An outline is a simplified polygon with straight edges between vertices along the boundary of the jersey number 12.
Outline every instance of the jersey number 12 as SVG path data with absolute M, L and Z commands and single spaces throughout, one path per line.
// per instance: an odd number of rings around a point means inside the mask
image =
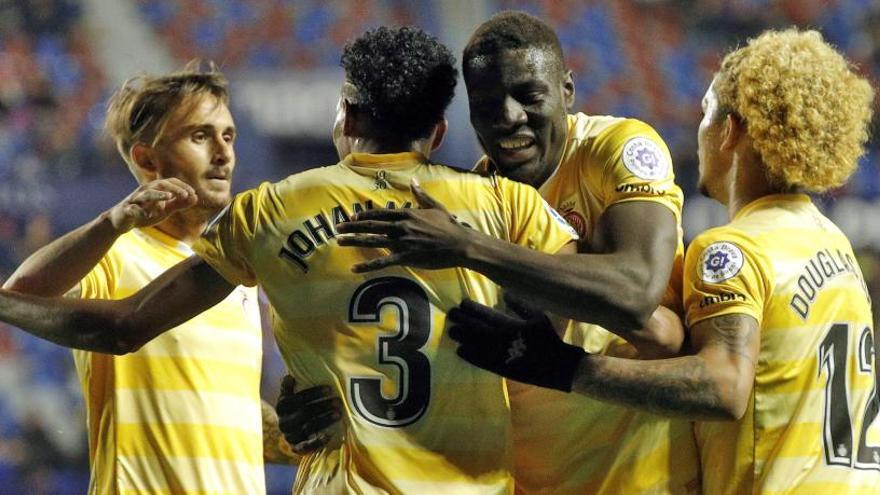
M 862 419 L 857 448 L 853 448 L 853 427 L 849 408 L 847 380 L 849 329 L 850 325 L 843 323 L 833 325 L 820 345 L 818 351 L 820 374 L 824 371 L 827 375 L 825 390 L 825 407 L 823 423 L 823 441 L 826 463 L 830 465 L 837 465 L 862 469 L 880 470 L 880 446 L 872 446 L 867 444 L 867 432 L 880 411 L 876 378 L 873 370 L 875 353 L 871 327 L 864 328 L 859 336 L 857 350 L 858 372 L 870 374 L 874 383 Z

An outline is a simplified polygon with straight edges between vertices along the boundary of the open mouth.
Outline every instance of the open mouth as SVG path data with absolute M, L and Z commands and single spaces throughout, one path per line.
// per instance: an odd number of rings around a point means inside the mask
M 514 162 L 519 162 L 528 160 L 534 157 L 537 153 L 537 146 L 534 138 L 530 136 L 512 136 L 497 140 L 497 146 L 499 153 L 499 158 L 505 161 Z

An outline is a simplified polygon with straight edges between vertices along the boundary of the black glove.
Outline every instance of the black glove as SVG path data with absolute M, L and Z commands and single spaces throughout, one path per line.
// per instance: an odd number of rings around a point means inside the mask
M 330 439 L 330 435 L 325 430 L 340 420 L 343 407 L 341 401 L 334 393 L 332 388 L 328 386 L 316 386 L 297 392 L 295 379 L 289 375 L 285 375 L 281 383 L 281 392 L 275 408 L 279 418 L 279 428 L 294 452 L 303 455 L 316 451 L 325 445 Z
M 463 359 L 476 366 L 514 380 L 525 383 L 570 392 L 576 368 L 586 354 L 582 348 L 564 343 L 558 336 L 548 317 L 541 312 L 529 308 L 510 297 L 505 297 L 507 304 L 519 317 L 510 315 L 469 300 L 464 300 L 459 307 L 451 309 L 447 316 L 452 325 L 449 329 L 449 336 L 460 344 L 457 353 Z

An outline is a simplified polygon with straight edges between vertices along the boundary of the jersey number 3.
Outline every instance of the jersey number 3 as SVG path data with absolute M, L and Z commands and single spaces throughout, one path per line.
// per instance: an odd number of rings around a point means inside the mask
M 827 464 L 865 469 L 880 470 L 880 446 L 870 446 L 867 442 L 868 430 L 880 411 L 876 379 L 872 368 L 878 364 L 874 362 L 875 352 L 871 328 L 864 328 L 859 336 L 857 349 L 858 373 L 870 374 L 874 383 L 862 419 L 860 432 L 858 436 L 859 444 L 857 448 L 853 448 L 853 427 L 849 408 L 847 380 L 847 365 L 849 334 L 850 325 L 839 323 L 833 325 L 819 347 L 818 354 L 820 369 L 820 374 L 824 371 L 827 375 L 825 390 L 825 407 L 823 425 L 823 438 L 825 457 Z
M 352 377 L 347 381 L 352 405 L 357 413 L 371 423 L 387 427 L 402 427 L 414 423 L 423 415 L 428 406 L 431 389 L 431 375 L 430 360 L 420 351 L 429 340 L 431 331 L 431 313 L 428 298 L 424 290 L 412 280 L 398 277 L 384 277 L 367 281 L 356 289 L 350 302 L 348 318 L 351 323 L 379 323 L 382 309 L 387 305 L 396 309 L 398 326 L 396 335 L 379 335 L 376 345 L 378 364 L 395 366 L 398 370 L 399 379 L 396 396 L 386 397 L 382 391 L 383 377 Z

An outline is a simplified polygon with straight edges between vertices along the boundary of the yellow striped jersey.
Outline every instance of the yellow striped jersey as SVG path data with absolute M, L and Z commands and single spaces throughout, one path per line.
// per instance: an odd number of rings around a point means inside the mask
M 217 306 L 156 338 L 134 353 L 118 356 L 74 350 L 74 358 L 86 402 L 91 464 L 90 494 L 162 494 L 223 494 L 264 493 L 262 425 L 259 386 L 262 354 L 260 320 L 255 289 L 239 287 Z M 193 254 L 190 247 L 154 228 L 136 229 L 121 236 L 91 272 L 80 282 L 82 298 L 122 299 L 133 294 L 169 268 Z
M 338 164 L 301 173 L 238 195 L 231 206 L 194 248 L 228 280 L 246 285 L 261 284 L 271 303 L 276 338 L 287 366 L 303 387 L 332 383 L 345 404 L 344 430 L 335 436 L 340 441 L 302 460 L 294 490 L 298 493 L 423 494 L 429 493 L 484 494 L 509 493 L 512 489 L 508 404 L 502 378 L 462 362 L 455 354 L 456 344 L 445 335 L 445 313 L 467 297 L 490 306 L 498 303 L 498 287 L 483 276 L 465 269 L 421 270 L 395 267 L 368 274 L 354 274 L 353 264 L 388 253 L 384 250 L 338 247 L 335 226 L 360 211 L 378 207 L 409 208 L 414 204 L 409 181 L 415 176 L 427 192 L 447 206 L 459 221 L 483 233 L 541 251 L 555 252 L 577 236 L 533 189 L 504 179 L 495 180 L 429 163 L 418 152 L 381 155 L 352 154 Z
M 709 494 L 803 494 L 880 494 L 880 425 L 877 421 L 878 402 L 873 369 L 874 357 L 871 307 L 863 279 L 850 244 L 842 232 L 818 211 L 807 195 L 771 195 L 759 199 L 742 208 L 730 224 L 701 233 L 689 246 L 685 267 L 685 304 L 689 326 L 711 317 L 729 314 L 745 314 L 754 317 L 760 325 L 760 345 L 753 391 L 744 417 L 738 422 L 699 422 L 695 427 L 703 465 L 703 490 Z
M 571 394 L 509 382 L 514 432 L 515 468 L 518 491 L 522 493 L 571 494 L 690 494 L 699 488 L 699 463 L 690 422 L 672 420 Z M 675 183 L 671 158 L 665 143 L 651 127 L 637 120 L 579 114 L 568 116 L 568 134 L 562 158 L 557 168 L 540 189 L 542 196 L 563 215 L 581 236 L 590 236 L 604 210 L 615 204 L 633 201 L 655 202 L 670 209 L 679 223 L 679 241 L 669 285 L 662 304 L 680 311 L 683 249 L 680 224 L 683 195 Z M 592 353 L 628 357 L 635 355 L 634 349 L 620 337 L 598 326 L 571 322 L 566 330 L 565 340 Z M 475 168 L 491 172 L 491 164 L 485 157 Z

